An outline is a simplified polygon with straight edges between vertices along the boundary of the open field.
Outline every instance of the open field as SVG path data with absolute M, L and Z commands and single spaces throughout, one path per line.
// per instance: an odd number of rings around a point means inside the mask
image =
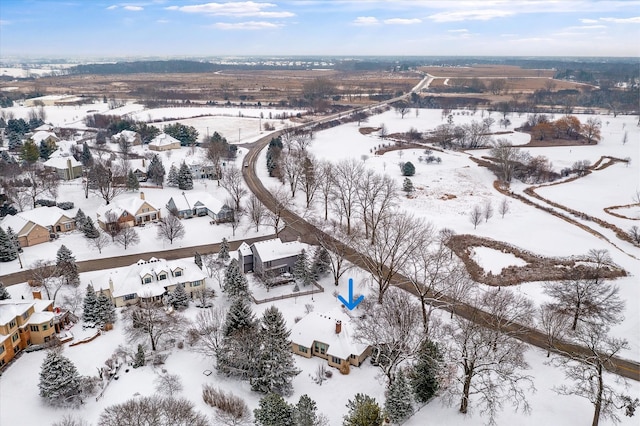
M 555 71 L 551 69 L 525 69 L 517 66 L 497 65 L 475 65 L 471 67 L 438 67 L 434 66 L 420 67 L 419 70 L 437 77 L 450 78 L 472 78 L 476 77 L 481 78 L 495 77 L 508 78 L 526 77 L 549 78 L 553 77 Z
M 505 92 L 512 92 L 531 93 L 536 90 L 547 89 L 551 84 L 554 90 L 563 90 L 572 89 L 579 90 L 590 86 L 586 84 L 554 79 L 547 77 L 473 77 L 474 78 L 479 78 L 485 85 L 489 85 L 494 80 L 502 79 L 506 80 Z M 451 89 L 456 86 L 465 85 L 465 81 L 469 81 L 472 77 L 463 77 L 447 78 L 435 78 L 431 83 L 430 87 L 435 90 L 440 90 Z

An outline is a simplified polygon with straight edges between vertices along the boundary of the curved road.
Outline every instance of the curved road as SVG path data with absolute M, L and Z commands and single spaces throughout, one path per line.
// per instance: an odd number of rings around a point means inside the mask
M 347 260 L 366 270 L 364 255 L 336 240 L 293 212 L 286 210 L 282 214 L 282 219 L 287 225 L 288 229 L 302 241 L 311 244 L 317 244 L 319 239 L 330 241 L 344 253 Z M 254 143 L 245 157 L 245 161 L 249 167 L 243 167 L 243 175 L 249 188 L 267 208 L 273 211 L 276 201 L 257 176 L 255 169 L 258 157 L 273 137 L 278 137 L 279 131 L 260 139 Z M 491 326 L 496 323 L 490 315 L 468 304 L 449 298 L 440 298 L 439 307 L 449 311 L 455 308 L 455 313 L 466 319 L 485 326 Z M 515 334 L 515 337 L 522 341 L 545 350 L 549 349 L 548 340 L 545 334 L 535 329 L 516 324 L 501 329 Z M 640 382 L 640 363 L 622 358 L 613 358 L 608 369 L 621 376 L 635 380 Z M 590 354 L 586 348 L 567 342 L 556 342 L 557 352 Z M 392 279 L 392 284 L 417 296 L 416 290 L 405 277 L 398 274 Z

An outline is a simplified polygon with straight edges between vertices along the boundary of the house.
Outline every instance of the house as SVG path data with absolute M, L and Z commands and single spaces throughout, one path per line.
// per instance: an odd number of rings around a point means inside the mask
M 58 156 L 56 157 L 52 157 L 43 164 L 45 168 L 55 171 L 62 180 L 71 180 L 82 176 L 83 173 L 82 164 L 73 157 L 70 156 L 66 157 Z
M 250 247 L 251 254 L 244 248 L 238 251 L 238 259 L 240 264 L 246 269 L 251 265 L 251 269 L 244 272 L 254 272 L 261 276 L 270 275 L 275 275 L 292 272 L 298 255 L 304 250 L 309 248 L 306 244 L 296 241 L 283 243 L 279 237 L 275 239 L 261 241 L 253 243 Z
M 132 159 L 128 160 L 129 166 L 133 172 L 139 182 L 146 182 L 147 180 L 148 161 L 144 158 L 140 159 Z
M 233 213 L 231 208 L 208 193 L 201 191 L 187 191 L 178 196 L 171 197 L 166 206 L 166 208 L 180 218 L 188 218 L 198 216 L 209 216 L 216 222 L 224 222 L 232 219 Z
M 360 366 L 365 359 L 370 355 L 371 349 L 368 345 L 360 343 L 354 340 L 351 328 L 351 318 L 339 309 L 326 313 L 310 312 L 293 326 L 290 337 L 291 343 L 291 349 L 295 354 L 309 358 L 316 356 L 327 360 L 329 365 L 338 369 L 344 374 L 348 374 L 351 366 Z
M 75 221 L 73 218 L 66 216 L 66 212 L 57 207 L 39 207 L 34 209 L 21 212 L 15 215 L 8 215 L 0 222 L 0 226 L 4 229 L 11 227 L 18 237 L 18 241 L 22 247 L 28 247 L 48 241 L 60 232 L 68 232 L 75 229 Z
M 134 146 L 141 145 L 142 141 L 140 136 L 137 132 L 129 130 L 124 130 L 116 134 L 111 137 L 111 141 L 118 144 L 121 139 L 127 142 L 129 146 Z
M 121 197 L 113 200 L 110 204 L 100 206 L 96 212 L 98 225 L 105 230 L 117 223 L 119 227 L 128 226 L 143 226 L 147 223 L 156 221 L 161 218 L 161 211 L 145 200 L 144 192 L 140 192 L 139 197 L 133 196 Z
M 60 314 L 54 312 L 52 301 L 35 299 L 30 301 L 6 299 L 0 301 L 0 369 L 14 358 L 16 354 L 29 346 L 47 343 L 60 331 L 58 318 Z
M 37 131 L 30 137 L 38 147 L 40 143 L 44 141 L 46 143 L 55 145 L 59 140 L 55 133 L 48 131 Z
M 217 179 L 216 167 L 212 164 L 204 164 L 200 161 L 191 161 L 189 159 L 185 160 L 185 161 L 194 179 Z
M 165 151 L 175 149 L 181 149 L 180 141 L 164 133 L 162 133 L 155 137 L 149 144 L 149 149 L 155 151 Z
M 253 255 L 250 246 L 246 242 L 242 242 L 237 251 L 238 253 L 238 261 L 242 271 L 245 274 L 253 270 Z
M 108 274 L 102 275 L 100 279 L 92 279 L 96 292 L 103 291 L 111 298 L 116 307 L 134 304 L 141 300 L 160 301 L 167 292 L 172 292 L 178 284 L 182 284 L 189 295 L 193 298 L 197 296 L 197 292 L 206 288 L 206 274 L 193 263 L 177 260 L 169 261 L 153 257 L 148 260 L 141 260 L 128 267 L 112 269 Z

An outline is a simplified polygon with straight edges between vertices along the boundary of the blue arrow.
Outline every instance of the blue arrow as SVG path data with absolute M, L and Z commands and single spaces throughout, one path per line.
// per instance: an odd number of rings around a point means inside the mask
M 338 299 L 350 310 L 352 310 L 356 307 L 364 300 L 364 296 L 360 295 L 355 301 L 353 298 L 353 279 L 349 277 L 349 301 L 345 300 L 341 295 L 338 295 Z

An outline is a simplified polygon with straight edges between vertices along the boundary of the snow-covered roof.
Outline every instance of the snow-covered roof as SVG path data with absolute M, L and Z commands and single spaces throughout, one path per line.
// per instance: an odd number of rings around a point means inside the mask
M 31 137 L 32 140 L 37 144 L 46 139 L 50 137 L 54 137 L 57 142 L 58 138 L 55 134 L 55 133 L 47 131 L 36 131 Z
M 10 299 L 0 301 L 0 325 L 8 324 L 12 320 L 26 313 L 33 304 L 33 301 L 13 301 Z
M 121 138 L 130 143 L 134 143 L 136 139 L 137 133 L 137 132 L 129 130 L 124 130 L 112 136 L 112 141 L 116 142 Z
M 295 324 L 292 329 L 290 338 L 293 343 L 302 345 L 308 348 L 312 348 L 314 341 L 322 342 L 328 345 L 327 354 L 331 356 L 335 356 L 342 359 L 348 359 L 350 355 L 360 355 L 366 350 L 367 345 L 355 341 L 352 336 L 351 325 L 351 319 L 339 309 L 335 309 L 327 313 L 322 313 L 312 312 L 308 314 Z M 341 320 L 341 330 L 339 334 L 336 333 L 336 322 Z
M 54 127 L 52 125 L 48 124 L 45 123 L 40 126 L 37 127 L 33 130 L 39 131 L 43 131 L 47 132 L 52 131 Z
M 96 211 L 97 215 L 103 219 L 108 211 L 113 211 L 119 218 L 125 211 L 134 216 L 145 202 L 151 207 L 157 210 L 151 203 L 137 196 L 133 196 L 129 195 L 129 196 L 114 199 L 110 204 L 101 205 Z
M 129 161 L 128 159 L 129 167 L 134 171 L 139 170 L 145 172 L 147 171 L 149 163 L 149 161 L 144 159 L 130 159 Z
M 171 136 L 164 133 L 161 133 L 161 134 L 155 137 L 149 144 L 149 145 L 156 146 L 164 146 L 176 144 L 180 144 L 180 141 L 176 139 Z
M 39 207 L 34 209 L 20 212 L 14 216 L 8 215 L 1 223 L 4 230 L 11 225 L 12 230 L 20 235 L 27 233 L 30 229 L 24 229 L 26 225 L 30 222 L 44 227 L 48 227 L 52 226 L 64 217 L 68 220 L 73 220 L 67 216 L 63 210 L 57 207 Z
M 68 140 L 57 140 L 56 143 L 57 149 L 50 154 L 49 158 L 62 157 L 66 158 L 68 157 L 72 157 L 72 149 L 77 145 L 76 142 Z
M 43 163 L 45 166 L 54 168 L 59 169 L 67 169 L 69 161 L 71 163 L 71 167 L 77 167 L 83 165 L 72 156 L 56 156 L 58 157 L 53 157 Z
M 283 243 L 279 238 L 269 240 L 261 241 L 253 243 L 252 247 L 258 255 L 262 262 L 265 262 L 289 257 L 299 255 L 303 249 L 308 249 L 307 245 L 298 241 L 295 241 Z
M 140 260 L 134 264 L 124 268 L 117 268 L 112 270 L 107 274 L 102 275 L 99 280 L 92 280 L 94 288 L 98 291 L 102 289 L 110 289 L 110 281 L 113 286 L 112 297 L 119 297 L 131 294 L 136 294 L 140 297 L 149 297 L 162 295 L 166 290 L 166 288 L 181 283 L 205 280 L 206 276 L 194 263 L 192 264 L 179 260 L 173 260 L 169 261 L 152 257 L 148 260 Z M 143 284 L 143 278 L 147 275 L 151 275 L 152 279 L 150 283 Z M 176 277 L 171 273 L 179 269 L 182 271 L 181 276 Z M 159 280 L 159 276 L 162 271 L 166 272 L 167 277 L 163 280 Z
M 252 252 L 250 247 L 246 242 L 242 242 L 238 249 L 238 253 L 239 251 L 242 255 L 243 256 L 248 256 L 252 255 Z
M 18 214 L 14 215 L 7 215 L 4 219 L 0 220 L 0 226 L 6 231 L 9 227 L 19 236 L 23 235 L 28 233 L 35 224 L 23 217 Z M 27 227 L 30 223 L 32 225 Z
M 217 214 L 225 204 L 206 192 L 202 191 L 187 191 L 180 195 L 177 195 L 171 198 L 179 211 L 191 209 L 198 207 L 206 207 Z
M 51 321 L 55 316 L 56 315 L 52 312 L 48 311 L 43 311 L 45 312 L 36 312 L 32 314 L 27 323 L 30 324 L 40 324 Z

